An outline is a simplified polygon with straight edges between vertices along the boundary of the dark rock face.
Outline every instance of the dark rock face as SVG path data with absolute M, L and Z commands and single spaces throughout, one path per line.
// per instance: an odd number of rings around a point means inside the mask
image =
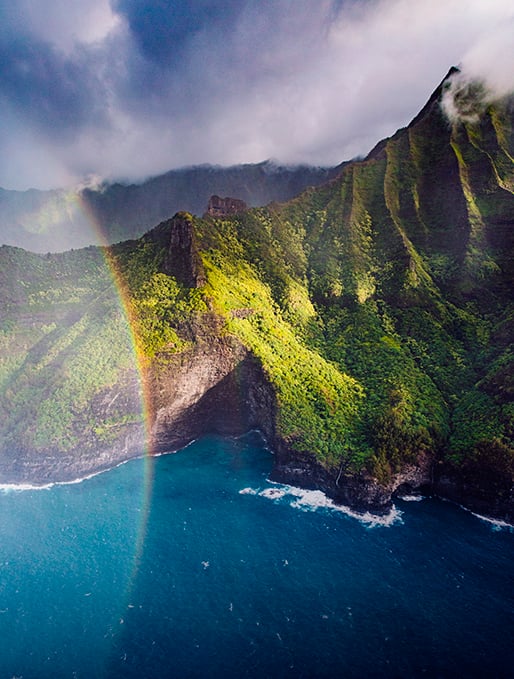
M 196 242 L 191 214 L 179 212 L 172 219 L 160 224 L 147 235 L 161 244 L 165 252 L 163 268 L 163 273 L 174 276 L 182 285 L 192 288 L 198 288 L 205 284 L 205 275 Z
M 439 496 L 461 505 L 472 511 L 482 515 L 499 518 L 510 523 L 514 523 L 514 487 L 511 482 L 498 484 L 498 478 L 488 478 L 484 473 L 480 476 L 471 477 L 456 471 L 447 465 L 441 465 L 434 470 L 436 471 L 433 488 L 434 493 Z
M 248 209 L 246 204 L 244 201 L 234 198 L 229 197 L 221 198 L 216 195 L 212 195 L 209 200 L 207 210 L 207 214 L 214 217 L 221 217 L 241 213 Z
M 277 441 L 277 460 L 271 477 L 276 481 L 306 488 L 322 490 L 339 504 L 350 506 L 358 511 L 371 511 L 379 514 L 387 512 L 391 508 L 393 495 L 423 488 L 431 488 L 434 457 L 421 453 L 416 463 L 407 466 L 399 473 L 394 475 L 387 485 L 382 485 L 368 474 L 331 473 L 314 460 L 290 451 Z
M 405 466 L 402 471 L 394 475 L 388 484 L 382 485 L 369 475 L 363 474 L 332 474 L 312 458 L 288 450 L 280 440 L 275 439 L 275 448 L 277 452 L 277 459 L 271 476 L 275 481 L 324 492 L 338 503 L 349 506 L 358 511 L 371 511 L 378 514 L 385 513 L 391 508 L 393 499 L 397 495 L 408 494 L 414 491 L 419 491 L 451 501 L 481 515 L 502 520 L 514 524 L 514 488 L 509 480 L 499 485 L 497 477 L 487 478 L 484 474 L 472 477 L 437 461 L 432 455 L 421 454 L 416 463 Z
M 274 394 L 259 364 L 238 341 L 230 336 L 209 341 L 199 341 L 194 350 L 178 355 L 175 360 L 165 366 L 153 366 L 149 374 L 152 418 L 151 429 L 151 450 L 155 453 L 178 449 L 199 436 L 210 433 L 226 435 L 238 435 L 258 427 L 268 439 L 274 439 Z

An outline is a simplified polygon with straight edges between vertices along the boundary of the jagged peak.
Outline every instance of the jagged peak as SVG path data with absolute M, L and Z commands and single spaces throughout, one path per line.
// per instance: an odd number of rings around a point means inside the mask
M 364 160 L 371 160 L 377 157 L 386 146 L 388 140 L 405 130 L 415 126 L 424 119 L 436 111 L 440 111 L 443 96 L 450 83 L 451 78 L 461 72 L 458 67 L 452 66 L 440 83 L 433 92 L 423 107 L 405 128 L 401 128 L 392 135 L 381 140 L 375 145 L 367 155 Z
M 196 241 L 193 216 L 187 212 L 178 212 L 172 218 L 161 223 L 149 232 L 146 237 L 157 243 L 164 249 L 165 253 L 162 269 L 163 273 L 173 276 L 184 286 L 192 288 L 201 287 L 205 282 L 205 274 Z
M 449 86 L 450 80 L 454 75 L 461 72 L 458 67 L 452 66 L 446 75 L 434 91 L 424 106 L 416 116 L 412 120 L 407 127 L 409 128 L 414 126 L 433 111 L 435 106 L 439 109 L 444 92 L 447 88 Z

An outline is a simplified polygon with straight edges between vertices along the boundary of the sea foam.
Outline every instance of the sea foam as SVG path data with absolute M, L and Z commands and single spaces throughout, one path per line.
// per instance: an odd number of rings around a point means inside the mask
M 141 459 L 143 455 L 127 459 L 119 462 L 111 467 L 100 469 L 75 479 L 51 482 L 44 484 L 36 484 L 24 483 L 16 484 L 14 483 L 0 484 L 0 492 L 7 493 L 40 490 L 48 490 L 56 486 L 67 485 L 76 485 L 112 470 L 122 466 L 135 459 Z
M 249 487 L 248 487 L 241 489 L 239 492 L 239 494 L 244 495 L 246 494 L 251 495 L 257 495 L 258 491 L 253 489 Z
M 341 513 L 357 520 L 369 528 L 381 526 L 388 527 L 402 522 L 401 516 L 402 512 L 393 505 L 390 511 L 384 515 L 379 515 L 368 512 L 358 512 L 344 505 L 337 504 L 320 490 L 308 490 L 293 486 L 280 484 L 269 481 L 273 485 L 263 489 L 244 488 L 238 493 L 258 496 L 275 501 L 287 501 L 291 507 L 305 511 L 315 511 L 323 509 Z
M 506 529 L 513 533 L 514 529 L 514 525 L 504 521 L 500 519 L 496 519 L 475 513 L 476 512 L 469 512 L 474 516 L 484 522 L 489 523 L 492 527 L 492 529 L 497 531 L 501 530 Z M 465 507 L 462 508 L 466 509 Z
M 479 514 L 475 512 L 463 505 L 459 503 L 455 503 L 445 498 L 440 498 L 442 501 L 447 502 L 454 504 L 468 513 L 482 521 L 489 524 L 494 531 L 507 530 L 510 532 L 514 532 L 514 524 L 509 523 L 503 520 L 494 518 Z
M 19 492 L 33 490 L 47 490 L 52 488 L 56 483 L 50 483 L 42 485 L 34 485 L 23 483 L 21 484 L 0 484 L 0 492 L 4 493 Z

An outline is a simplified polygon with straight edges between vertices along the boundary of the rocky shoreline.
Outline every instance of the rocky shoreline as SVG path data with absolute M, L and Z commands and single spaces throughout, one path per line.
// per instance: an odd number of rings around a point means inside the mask
M 384 515 L 390 511 L 395 497 L 415 493 L 436 496 L 453 502 L 480 515 L 514 524 L 514 488 L 505 487 L 499 493 L 497 485 L 481 478 L 467 479 L 455 469 L 426 453 L 420 454 L 416 462 L 407 465 L 384 485 L 365 472 L 355 474 L 330 472 L 312 457 L 293 450 L 275 433 L 275 402 L 273 390 L 257 361 L 242 345 L 228 337 L 213 343 L 199 342 L 193 351 L 177 356 L 176 360 L 152 369 L 148 375 L 151 386 L 152 408 L 151 438 L 149 448 L 145 443 L 146 430 L 142 423 L 129 425 L 117 442 L 103 450 L 76 449 L 64 455 L 48 452 L 42 456 L 26 452 L 13 458 L 10 464 L 3 459 L 0 469 L 0 484 L 41 487 L 57 483 L 71 483 L 101 473 L 142 455 L 145 448 L 152 455 L 170 453 L 184 447 L 202 435 L 215 434 L 228 436 L 241 435 L 251 430 L 260 430 L 275 456 L 271 480 L 309 490 L 321 490 L 336 503 L 356 511 Z
M 394 495 L 408 494 L 417 491 L 431 492 L 433 477 L 433 458 L 425 454 L 420 457 L 417 464 L 407 465 L 403 471 L 393 476 L 387 485 L 383 485 L 367 473 L 333 475 L 314 460 L 288 454 L 279 456 L 273 470 L 271 478 L 276 481 L 314 490 L 321 490 L 337 503 L 361 512 L 370 511 L 376 514 L 386 514 L 392 507 Z
M 317 463 L 291 459 L 288 463 L 275 465 L 271 477 L 274 481 L 313 490 L 321 490 L 338 504 L 345 505 L 358 512 L 369 512 L 379 515 L 388 514 L 393 504 L 394 498 L 415 493 L 436 497 L 453 502 L 468 510 L 494 520 L 499 520 L 514 525 L 514 488 L 501 496 L 496 495 L 494 488 L 467 484 L 455 471 L 427 456 L 423 456 L 418 465 L 410 465 L 394 476 L 387 485 L 381 485 L 374 478 L 367 474 L 342 475 L 336 484 L 335 477 Z
M 385 486 L 368 474 L 341 474 L 338 479 L 313 459 L 288 453 L 288 461 L 284 459 L 284 444 L 276 440 L 270 447 L 276 457 L 270 477 L 272 481 L 297 487 L 307 490 L 321 490 L 337 504 L 345 506 L 358 513 L 368 512 L 380 516 L 386 515 L 391 510 L 395 498 L 417 493 L 450 501 L 472 512 L 489 519 L 502 521 L 514 526 L 514 489 L 500 496 L 494 493 L 494 489 L 467 485 L 460 476 L 428 455 L 422 455 L 416 464 L 408 465 Z M 131 460 L 143 456 L 142 430 L 134 435 L 133 443 L 139 442 L 140 446 L 133 445 L 130 449 L 105 451 L 93 459 L 89 456 L 47 456 L 39 460 L 25 458 L 15 469 L 3 469 L 0 478 L 0 486 L 10 486 L 24 488 L 43 488 L 58 483 L 76 483 L 114 468 Z M 176 445 L 172 448 L 161 443 L 161 449 L 154 448 L 151 455 L 170 454 L 192 442 L 198 436 L 180 437 L 175 433 L 172 438 Z M 199 436 L 210 434 L 231 435 L 242 435 L 253 428 L 232 430 L 223 426 L 209 430 L 203 428 Z
M 142 455 L 145 450 L 152 454 L 160 454 L 177 450 L 206 434 L 241 435 L 253 429 L 259 430 L 275 454 L 271 480 L 311 490 L 321 490 L 335 502 L 359 512 L 386 513 L 391 509 L 394 497 L 415 492 L 437 496 L 454 502 L 474 512 L 514 524 L 514 488 L 508 480 L 485 475 L 479 469 L 470 475 L 437 460 L 435 456 L 425 453 L 419 455 L 415 463 L 407 465 L 384 485 L 365 472 L 353 474 L 327 470 L 312 456 L 293 450 L 276 432 L 276 401 L 274 391 L 258 360 L 234 336 L 222 334 L 217 326 L 221 321 L 213 314 L 211 318 L 189 328 L 193 348 L 162 361 L 155 361 L 147 366 L 145 378 L 150 421 L 128 423 L 120 428 L 115 439 L 101 447 L 92 436 L 66 452 L 52 450 L 38 451 L 22 450 L 0 459 L 0 484 L 43 486 L 55 483 L 68 483 L 105 471 Z M 134 399 L 140 398 L 135 373 L 127 376 L 122 393 L 107 391 L 92 405 L 92 413 L 102 413 L 115 396 L 134 411 Z

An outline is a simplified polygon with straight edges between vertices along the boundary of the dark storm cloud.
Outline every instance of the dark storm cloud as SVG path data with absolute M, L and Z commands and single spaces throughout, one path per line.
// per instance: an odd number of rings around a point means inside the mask
M 0 37 L 0 100 L 5 108 L 9 109 L 50 137 L 59 138 L 87 125 L 96 125 L 105 123 L 103 108 L 105 97 L 104 89 L 92 66 L 93 59 L 85 52 L 78 51 L 73 58 L 65 57 L 49 44 L 27 35 Z
M 0 187 L 49 186 L 80 180 L 86 173 L 107 177 L 138 178 L 188 164 L 255 162 L 271 157 L 283 162 L 332 164 L 366 152 L 381 138 L 392 133 L 414 116 L 451 65 L 462 63 L 467 76 L 486 79 L 491 96 L 512 89 L 514 9 L 510 0 L 354 0 L 110 0 L 18 0 L 0 7 Z
M 207 28 L 223 34 L 233 26 L 239 13 L 245 5 L 244 0 L 198 0 L 194 2 L 151 0 L 115 0 L 112 4 L 114 10 L 125 17 L 136 42 L 143 55 L 152 61 L 161 65 L 172 65 L 177 63 L 190 43 L 193 36 Z M 263 11 L 267 3 L 263 2 Z

